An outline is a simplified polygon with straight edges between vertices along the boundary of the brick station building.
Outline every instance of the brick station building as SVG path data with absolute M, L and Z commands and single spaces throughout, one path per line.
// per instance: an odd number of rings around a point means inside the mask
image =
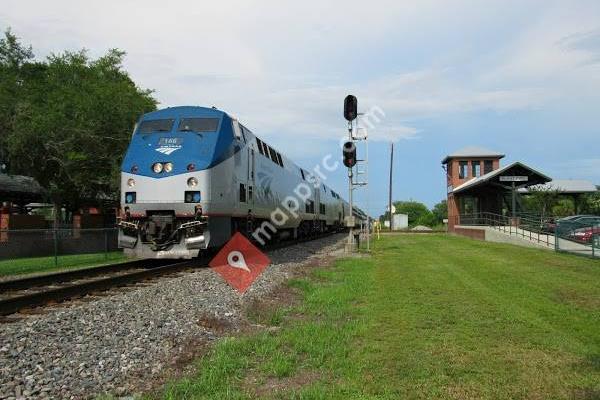
M 448 155 L 441 161 L 446 172 L 447 184 L 448 229 L 453 232 L 456 226 L 462 223 L 471 224 L 483 215 L 504 215 L 508 212 L 517 214 L 519 205 L 514 202 L 512 193 L 530 186 L 544 184 L 551 181 L 551 178 L 520 162 L 515 162 L 502 167 L 499 162 L 504 156 L 504 154 L 478 147 L 468 147 Z M 510 179 L 520 179 L 511 183 Z

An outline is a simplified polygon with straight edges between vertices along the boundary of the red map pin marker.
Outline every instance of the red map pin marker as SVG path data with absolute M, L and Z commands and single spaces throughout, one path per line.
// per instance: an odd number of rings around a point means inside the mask
M 244 236 L 238 232 L 225 245 L 210 262 L 209 266 L 222 277 L 224 278 L 226 282 L 240 292 L 244 293 L 260 275 L 270 263 L 270 259 Z

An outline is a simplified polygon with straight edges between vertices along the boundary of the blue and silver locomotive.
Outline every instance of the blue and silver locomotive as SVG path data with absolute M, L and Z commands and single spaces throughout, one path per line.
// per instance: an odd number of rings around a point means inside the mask
M 298 166 L 288 158 L 256 136 L 233 117 L 215 108 L 185 106 L 164 109 L 143 115 L 137 123 L 122 165 L 121 182 L 121 210 L 119 244 L 130 255 L 142 258 L 193 258 L 205 249 L 222 246 L 237 230 L 251 237 L 252 232 L 279 215 L 279 220 L 275 231 L 269 232 L 270 239 L 296 238 L 342 228 L 349 213 L 348 205 L 339 195 L 323 184 L 312 174 Z M 292 195 L 301 186 L 313 189 L 299 200 Z M 360 217 L 363 213 L 356 209 L 353 214 Z M 281 214 L 282 205 L 286 210 L 285 219 Z

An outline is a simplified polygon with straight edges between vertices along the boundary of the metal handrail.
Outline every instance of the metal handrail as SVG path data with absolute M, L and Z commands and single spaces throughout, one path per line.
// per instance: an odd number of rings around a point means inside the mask
M 552 217 L 545 218 L 530 218 L 522 215 L 514 218 L 509 216 L 487 212 L 463 214 L 453 216 L 454 225 L 487 226 L 512 236 L 522 237 L 539 244 L 543 244 L 548 247 L 554 247 L 555 251 L 564 251 L 596 257 L 600 256 L 600 224 L 583 223 L 564 221 L 556 221 L 552 232 L 545 227 L 546 222 L 553 221 Z M 584 238 L 576 235 L 583 229 L 592 229 Z M 565 241 L 571 242 L 582 245 L 582 248 L 575 248 L 571 246 L 567 246 Z
M 508 234 L 522 237 L 538 243 L 542 243 L 549 247 L 553 245 L 550 238 L 555 236 L 543 230 L 543 223 L 541 220 L 519 216 L 514 218 L 509 216 L 488 212 L 480 212 L 482 213 L 463 214 L 456 216 L 459 225 L 479 225 L 488 226 Z

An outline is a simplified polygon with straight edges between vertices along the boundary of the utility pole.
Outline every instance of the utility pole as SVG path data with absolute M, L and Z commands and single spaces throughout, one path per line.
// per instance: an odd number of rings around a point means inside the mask
M 393 149 L 394 145 L 392 141 L 391 146 L 390 162 L 389 183 L 389 202 L 390 224 L 390 233 L 393 229 L 393 223 L 392 202 L 392 184 L 393 162 Z

